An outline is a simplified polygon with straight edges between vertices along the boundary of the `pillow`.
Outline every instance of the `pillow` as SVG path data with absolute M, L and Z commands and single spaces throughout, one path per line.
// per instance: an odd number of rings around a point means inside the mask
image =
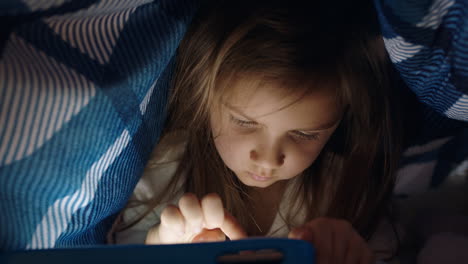
M 116 214 L 125 204 L 136 184 L 152 149 L 158 140 L 165 120 L 165 109 L 174 53 L 197 6 L 197 1 L 185 0 L 138 0 L 130 1 L 108 0 L 57 0 L 53 1 L 11 0 L 0 4 L 0 16 L 2 28 L 0 67 L 0 201 L 0 248 L 4 250 L 55 248 L 103 243 Z

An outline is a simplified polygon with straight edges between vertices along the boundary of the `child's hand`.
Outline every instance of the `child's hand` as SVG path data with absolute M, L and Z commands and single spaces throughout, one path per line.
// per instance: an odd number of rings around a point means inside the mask
M 357 233 L 349 222 L 343 220 L 328 218 L 319 218 L 311 221 L 298 228 L 291 231 L 289 235 L 289 238 L 305 240 L 313 244 L 316 250 L 318 264 L 341 263 L 345 264 L 352 263 L 366 264 L 375 262 L 372 252 L 362 237 Z
M 246 234 L 242 227 L 230 214 L 225 211 L 220 197 L 216 194 L 207 194 L 201 201 L 193 194 L 187 192 L 179 201 L 178 207 L 171 205 L 165 208 L 161 215 L 161 223 L 153 228 L 147 233 L 146 244 L 153 244 L 188 243 L 203 241 L 224 241 L 227 235 L 231 240 L 246 238 Z

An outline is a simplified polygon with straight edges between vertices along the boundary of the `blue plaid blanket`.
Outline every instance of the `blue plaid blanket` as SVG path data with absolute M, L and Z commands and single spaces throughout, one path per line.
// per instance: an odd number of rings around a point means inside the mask
M 174 53 L 198 5 L 198 1 L 182 0 L 134 0 L 130 1 L 110 0 L 8 0 L 0 2 L 0 210 L 0 249 L 7 250 L 69 247 L 80 245 L 105 243 L 106 233 L 119 210 L 125 205 L 164 126 L 168 83 L 170 79 Z M 421 108 L 428 125 L 426 131 L 447 131 L 445 127 L 458 128 L 466 127 L 466 123 L 449 119 L 468 121 L 468 8 L 465 0 L 403 1 L 375 0 L 387 48 L 393 61 L 406 83 L 424 104 Z M 442 176 L 445 172 L 445 164 L 436 161 L 440 153 L 451 153 L 468 135 L 466 129 L 449 135 L 441 133 L 416 143 L 424 147 L 407 152 L 408 163 L 435 161 Z M 459 151 L 451 156 L 454 160 L 462 160 L 468 153 Z
M 172 58 L 196 7 L 196 2 L 188 0 L 134 0 L 130 1 L 110 0 L 81 0 L 77 1 L 50 0 L 46 1 L 1 1 L 0 8 L 2 35 L 0 69 L 0 199 L 0 249 L 32 249 L 103 243 L 114 216 L 127 201 L 159 136 L 165 120 L 165 105 L 167 97 L 167 82 L 170 77 Z
M 407 84 L 416 94 L 420 100 L 438 112 L 448 117 L 459 120 L 468 121 L 468 2 L 464 0 L 426 0 L 422 1 L 384 0 L 375 0 L 375 4 L 378 14 L 385 43 L 391 59 Z

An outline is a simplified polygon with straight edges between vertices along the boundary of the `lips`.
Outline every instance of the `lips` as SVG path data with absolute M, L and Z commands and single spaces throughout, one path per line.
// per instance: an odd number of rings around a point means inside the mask
M 262 175 L 250 172 L 247 172 L 247 173 L 250 177 L 256 181 L 261 181 L 261 182 L 270 180 L 271 178 L 272 180 L 272 176 L 270 175 Z

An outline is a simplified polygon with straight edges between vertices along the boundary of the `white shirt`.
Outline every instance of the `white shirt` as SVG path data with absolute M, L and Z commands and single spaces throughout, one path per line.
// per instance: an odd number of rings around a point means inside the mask
M 154 150 L 141 178 L 136 187 L 130 201 L 143 201 L 148 200 L 153 196 L 161 194 L 165 189 L 174 175 L 182 155 L 185 149 L 185 137 L 183 133 L 172 133 L 165 136 Z M 172 204 L 176 205 L 183 193 L 176 194 L 173 200 L 168 203 L 161 204 L 153 209 L 147 216 L 130 228 L 116 234 L 116 243 L 121 244 L 140 244 L 144 243 L 148 230 L 155 225 L 159 223 L 161 214 L 163 210 L 168 204 Z M 287 237 L 289 230 L 282 216 L 291 208 L 291 204 L 296 200 L 291 198 L 292 195 L 290 186 L 288 186 L 279 207 L 279 211 L 276 215 L 271 227 L 267 234 L 268 237 Z M 128 223 L 137 218 L 148 209 L 146 205 L 141 205 L 134 207 L 127 206 L 123 212 L 123 219 L 124 223 Z M 302 210 L 295 219 L 297 219 L 297 225 L 304 222 L 305 218 L 305 214 Z

